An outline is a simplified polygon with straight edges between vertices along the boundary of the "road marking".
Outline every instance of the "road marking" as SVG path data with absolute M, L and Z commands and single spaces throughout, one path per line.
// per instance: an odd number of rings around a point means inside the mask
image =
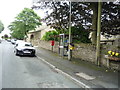
M 54 69 L 60 73 L 64 74 L 65 75 L 70 78 L 70 79 L 74 81 L 83 88 L 89 88 L 91 87 L 87 85 L 80 81 L 76 79 L 70 75 L 57 68 L 55 68 L 57 67 L 53 65 L 48 62 L 44 59 L 38 56 L 37 57 L 47 64 Z
M 40 57 L 37 56 L 37 57 L 46 63 L 53 68 L 57 68 L 56 67 L 48 62 L 44 59 Z
M 95 79 L 95 77 L 87 75 L 88 74 L 82 73 L 78 72 L 80 73 L 76 73 L 76 75 L 83 78 L 87 80 L 91 80 Z

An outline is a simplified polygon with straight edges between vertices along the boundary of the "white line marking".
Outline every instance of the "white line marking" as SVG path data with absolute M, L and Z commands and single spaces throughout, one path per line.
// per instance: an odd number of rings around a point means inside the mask
M 74 78 L 70 75 L 57 68 L 53 65 L 48 62 L 44 59 L 38 56 L 37 57 L 47 64 L 51 67 L 58 71 L 59 72 L 67 76 L 72 80 L 76 82 L 78 85 L 78 82 L 83 89 L 84 88 L 91 88 L 89 86 L 78 80 Z M 83 86 L 81 86 L 81 85 L 82 85 Z
M 82 73 L 76 73 L 76 75 L 83 78 L 87 80 L 91 80 L 95 79 L 95 77 L 87 75 L 88 74 Z

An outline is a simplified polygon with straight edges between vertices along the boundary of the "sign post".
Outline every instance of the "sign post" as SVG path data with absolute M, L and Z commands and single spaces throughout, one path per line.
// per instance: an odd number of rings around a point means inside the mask
M 97 40 L 96 53 L 96 60 L 98 67 L 100 64 L 100 39 L 101 25 L 101 8 L 102 4 L 101 0 L 99 0 L 98 5 L 98 14 L 97 27 Z
M 70 9 L 69 20 L 69 45 L 70 47 L 71 39 L 71 0 L 69 4 L 70 5 Z M 71 51 L 69 47 L 68 50 L 68 60 L 71 60 Z

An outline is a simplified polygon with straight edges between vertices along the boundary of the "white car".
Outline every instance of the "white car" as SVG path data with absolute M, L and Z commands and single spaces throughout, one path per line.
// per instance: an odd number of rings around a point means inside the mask
M 21 56 L 26 55 L 35 56 L 35 49 L 32 45 L 31 43 L 25 42 L 20 42 L 22 43 L 17 43 L 15 47 L 15 51 L 14 51 L 16 55 L 20 55 Z
M 2 40 L 0 37 L 0 42 L 1 44 Z
M 17 40 L 15 39 L 11 39 L 11 43 L 14 44 L 15 44 Z
M 22 40 L 18 40 L 15 42 L 15 46 L 16 48 L 17 44 L 21 43 L 24 42 L 22 43 L 26 42 Z

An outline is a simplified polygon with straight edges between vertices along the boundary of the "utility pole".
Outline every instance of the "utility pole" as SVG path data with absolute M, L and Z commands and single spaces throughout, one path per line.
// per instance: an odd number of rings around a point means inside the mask
M 97 40 L 96 53 L 96 59 L 98 67 L 100 64 L 100 39 L 101 25 L 101 10 L 102 6 L 101 8 L 102 4 L 101 0 L 99 0 L 98 5 L 98 14 L 97 27 Z
M 70 9 L 69 20 L 69 39 L 68 52 L 68 60 L 71 60 L 71 51 L 69 47 L 71 42 L 71 0 L 69 4 L 70 5 Z

